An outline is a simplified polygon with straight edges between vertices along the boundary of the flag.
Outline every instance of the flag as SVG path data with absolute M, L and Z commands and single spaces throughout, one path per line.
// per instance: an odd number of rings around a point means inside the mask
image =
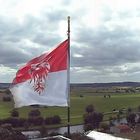
M 69 64 L 68 55 L 68 40 L 66 40 L 60 44 L 53 50 L 49 53 L 42 54 L 42 55 L 31 60 L 24 66 L 20 69 L 18 71 L 15 78 L 14 79 L 10 88 L 10 90 L 12 93 L 14 99 L 15 105 L 15 107 L 20 107 L 25 106 L 34 105 L 55 106 L 68 106 L 68 62 Z

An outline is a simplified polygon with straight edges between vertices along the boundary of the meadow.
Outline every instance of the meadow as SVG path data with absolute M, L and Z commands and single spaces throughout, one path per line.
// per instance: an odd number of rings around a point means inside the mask
M 112 112 L 113 109 L 119 110 L 119 109 L 131 107 L 132 108 L 137 108 L 140 104 L 140 94 L 111 94 L 111 98 L 104 98 L 103 94 L 97 93 L 99 94 L 95 94 L 90 92 L 83 92 L 81 97 L 81 92 L 77 93 L 72 93 L 71 96 L 70 110 L 71 124 L 79 124 L 83 123 L 83 115 L 85 112 L 85 107 L 90 104 L 91 104 L 94 106 L 96 111 L 104 113 L 107 112 Z M 39 107 L 40 112 L 41 110 L 41 115 L 44 117 L 59 115 L 61 118 L 63 123 L 65 124 L 67 121 L 67 107 Z M 13 108 L 14 110 L 14 103 L 12 102 L 6 102 L 0 101 L 0 119 L 6 118 L 10 116 L 10 112 Z M 21 118 L 26 118 L 28 117 L 28 113 L 31 109 L 35 108 L 34 109 L 37 107 L 23 107 L 16 110 L 20 111 L 19 112 Z

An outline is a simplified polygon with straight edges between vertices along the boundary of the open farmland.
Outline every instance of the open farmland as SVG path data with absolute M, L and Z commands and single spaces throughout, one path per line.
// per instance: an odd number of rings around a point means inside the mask
M 137 93 L 129 93 L 125 94 L 120 92 L 118 93 L 113 92 L 112 89 L 112 88 L 108 89 L 106 87 L 106 90 L 101 88 L 97 89 L 87 88 L 83 88 L 86 90 L 84 90 L 80 88 L 76 90 L 74 89 L 71 90 L 71 123 L 74 124 L 79 124 L 83 122 L 83 115 L 85 112 L 85 107 L 90 104 L 93 104 L 94 106 L 97 111 L 105 113 L 106 112 L 112 112 L 113 109 L 119 110 L 119 109 L 131 107 L 132 108 L 137 108 L 140 104 L 140 95 L 137 91 Z M 45 117 L 56 115 L 59 115 L 63 121 L 64 124 L 67 120 L 67 108 L 59 107 L 39 107 L 42 116 Z M 10 116 L 10 111 L 14 108 L 14 104 L 12 100 L 12 102 L 4 102 L 2 101 L 2 97 L 5 96 L 5 93 L 0 93 L 0 117 L 1 119 L 6 118 Z M 23 107 L 18 109 L 21 118 L 26 118 L 28 117 L 28 112 L 35 107 Z M 104 98 L 104 95 L 108 95 L 109 94 L 112 96 L 109 98 Z M 115 91 L 119 89 L 113 88 Z M 106 92 L 109 91 L 111 92 Z

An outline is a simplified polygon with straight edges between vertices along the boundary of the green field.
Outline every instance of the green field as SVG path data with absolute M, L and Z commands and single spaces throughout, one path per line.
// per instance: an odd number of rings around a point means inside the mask
M 83 94 L 83 98 L 78 95 L 77 96 L 73 94 L 71 96 L 71 108 L 70 106 L 71 114 L 71 124 L 79 124 L 83 122 L 83 115 L 85 112 L 85 107 L 90 104 L 93 104 L 96 110 L 100 112 L 109 112 L 113 110 L 115 107 L 115 109 L 128 108 L 128 107 L 135 108 L 139 106 L 140 104 L 140 94 L 127 94 L 111 95 L 111 98 L 104 98 L 102 95 L 96 96 L 92 94 L 87 94 L 89 95 Z M 59 115 L 63 121 L 63 123 L 66 123 L 67 121 L 67 108 L 59 107 L 40 107 L 41 113 L 43 117 L 46 117 L 55 115 Z M 14 107 L 13 103 L 11 102 L 6 102 L 0 101 L 0 118 L 6 118 L 10 116 L 10 112 Z M 33 109 L 33 107 L 23 107 L 19 109 L 18 110 L 21 118 L 28 117 L 28 114 L 29 110 Z

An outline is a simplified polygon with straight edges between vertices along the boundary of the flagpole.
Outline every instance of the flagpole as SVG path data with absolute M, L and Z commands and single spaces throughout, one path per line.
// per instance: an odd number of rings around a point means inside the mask
M 67 33 L 68 37 L 68 61 L 69 59 L 68 64 L 68 107 L 67 109 L 68 113 L 67 111 L 68 115 L 67 113 L 68 118 L 68 122 L 67 127 L 68 136 L 70 136 L 70 16 L 68 16 L 68 29 Z

